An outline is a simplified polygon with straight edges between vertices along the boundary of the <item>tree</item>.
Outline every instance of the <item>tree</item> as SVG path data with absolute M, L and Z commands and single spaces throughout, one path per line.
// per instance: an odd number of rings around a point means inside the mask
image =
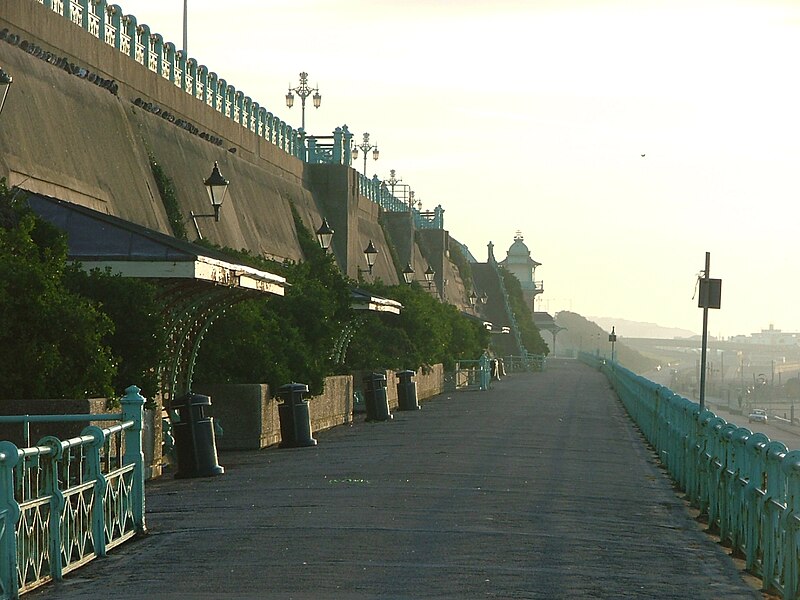
M 14 203 L 14 194 L 6 188 L 5 180 L 0 180 L 0 304 L 0 361 L 8 367 L 0 381 L 0 397 L 8 399 L 113 397 L 112 381 L 116 371 L 109 348 L 102 340 L 113 331 L 113 323 L 93 302 L 69 290 L 65 284 L 65 271 L 67 267 L 67 248 L 64 235 L 52 226 L 39 219 L 29 210 Z

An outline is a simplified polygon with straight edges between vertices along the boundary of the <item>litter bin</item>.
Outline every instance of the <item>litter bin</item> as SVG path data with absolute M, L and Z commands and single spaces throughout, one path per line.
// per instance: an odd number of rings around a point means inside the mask
M 173 424 L 172 432 L 175 440 L 175 452 L 178 464 L 175 478 L 186 478 L 214 476 L 224 473 L 224 468 L 218 464 L 213 418 L 204 414 L 204 408 L 211 405 L 210 397 L 190 392 L 171 403 L 171 409 L 178 415 Z
M 309 402 L 303 398 L 303 394 L 308 392 L 308 385 L 298 383 L 291 383 L 280 387 L 278 394 L 282 402 L 278 407 L 281 435 L 280 447 L 305 447 L 317 445 L 317 441 L 312 436 L 309 406 Z
M 405 370 L 396 373 L 398 380 L 397 386 L 398 400 L 398 410 L 404 411 L 413 410 L 420 410 L 419 404 L 418 404 L 416 382 L 411 379 L 416 373 L 410 370 Z
M 371 373 L 363 379 L 364 385 L 366 412 L 366 421 L 382 421 L 391 420 L 393 417 L 390 412 L 387 395 L 387 379 L 385 374 L 377 373 Z

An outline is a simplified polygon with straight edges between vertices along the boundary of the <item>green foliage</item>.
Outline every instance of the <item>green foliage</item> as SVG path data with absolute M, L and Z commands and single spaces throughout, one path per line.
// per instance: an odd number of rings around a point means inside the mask
M 511 272 L 504 268 L 500 267 L 504 286 L 508 295 L 510 305 L 519 329 L 523 345 L 530 354 L 545 355 L 549 354 L 549 349 L 542 337 L 538 328 L 533 321 L 533 315 L 524 298 L 520 282 Z
M 176 195 L 173 182 L 171 178 L 167 176 L 163 168 L 156 160 L 154 156 L 150 153 L 149 158 L 152 172 L 158 188 L 174 236 L 180 239 L 187 240 L 187 233 L 184 221 Z
M 0 180 L 0 212 L 3 216 L 0 232 L 0 361 L 8 367 L 0 381 L 0 397 L 9 399 L 112 397 L 115 370 L 109 349 L 103 340 L 114 331 L 112 322 L 94 303 L 69 290 L 65 284 L 65 271 L 67 267 L 67 250 L 65 238 L 57 229 L 39 219 L 27 209 L 11 206 L 12 194 L 7 188 L 4 180 Z
M 255 257 L 246 252 L 225 251 L 236 256 L 245 264 L 282 275 L 290 282 L 285 298 L 275 297 L 258 298 L 236 306 L 209 329 L 200 350 L 195 370 L 195 381 L 219 383 L 268 383 L 274 392 L 281 385 L 295 381 L 308 384 L 313 394 L 321 392 L 324 378 L 334 373 L 336 366 L 332 356 L 333 350 L 346 325 L 353 319 L 350 303 L 350 282 L 339 271 L 333 256 L 323 252 L 295 212 L 295 220 L 300 246 L 307 260 L 297 263 L 288 261 L 281 264 Z
M 472 289 L 472 270 L 470 265 L 463 253 L 460 245 L 451 238 L 450 237 L 448 247 L 450 260 L 455 265 L 458 270 L 466 290 Z
M 452 368 L 458 359 L 477 359 L 489 344 L 489 333 L 478 324 L 461 315 L 454 306 L 442 303 L 418 284 L 395 286 L 388 286 L 378 283 L 364 287 L 372 292 L 401 302 L 403 309 L 400 315 L 381 313 L 367 315 L 352 341 L 347 355 L 346 366 L 352 370 L 383 368 L 390 369 L 416 369 L 425 364 L 443 363 L 446 369 Z
M 87 273 L 76 265 L 66 268 L 66 283 L 72 291 L 93 300 L 114 323 L 114 329 L 103 337 L 103 344 L 109 347 L 117 364 L 117 373 L 113 380 L 114 390 L 121 391 L 133 384 L 141 388 L 144 397 L 153 398 L 159 390 L 158 373 L 159 364 L 165 359 L 166 343 L 164 318 L 161 305 L 157 298 L 157 288 L 151 283 L 140 279 L 124 278 L 120 275 L 112 275 L 110 269 L 103 271 L 96 269 Z

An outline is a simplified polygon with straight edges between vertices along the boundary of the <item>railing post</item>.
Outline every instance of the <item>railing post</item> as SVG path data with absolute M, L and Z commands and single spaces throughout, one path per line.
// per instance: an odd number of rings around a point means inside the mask
M 132 511 L 138 533 L 146 532 L 145 515 L 144 470 L 144 457 L 142 447 L 142 429 L 144 397 L 140 395 L 140 388 L 133 385 L 125 390 L 125 395 L 121 401 L 123 416 L 123 421 L 133 421 L 133 426 L 127 430 L 125 437 L 125 443 L 124 464 L 136 464 L 134 471 L 134 480 L 132 486 Z
M 787 453 L 782 462 L 781 467 L 787 481 L 786 510 L 783 517 L 784 542 L 783 555 L 783 584 L 784 598 L 796 598 L 800 587 L 800 577 L 798 561 L 798 535 L 800 528 L 800 451 L 796 450 Z
M 19 460 L 18 448 L 12 443 L 7 441 L 0 441 L 0 590 L 3 600 L 17 597 L 19 588 L 17 572 L 16 529 L 20 514 L 20 508 L 14 496 L 14 470 Z
M 93 439 L 86 461 L 87 478 L 95 480 L 93 505 L 91 519 L 93 535 L 93 545 L 96 556 L 106 556 L 105 516 L 106 510 L 106 493 L 108 485 L 106 477 L 102 472 L 100 454 L 105 441 L 105 435 L 102 429 L 92 424 L 83 429 L 81 435 L 91 435 Z
M 351 141 L 353 137 L 353 134 L 349 132 L 347 125 L 343 125 L 341 129 L 343 138 L 342 143 L 344 156 L 343 157 L 343 164 L 346 166 L 351 166 L 352 162 L 352 150 Z
M 61 523 L 61 518 L 65 505 L 65 500 L 63 492 L 59 486 L 59 464 L 63 459 L 63 449 L 61 441 L 54 436 L 46 436 L 37 442 L 37 446 L 46 446 L 51 449 L 48 455 L 40 455 L 38 460 L 45 462 L 45 466 L 41 468 L 44 475 L 44 488 L 45 494 L 50 496 L 49 529 L 48 545 L 50 557 L 50 573 L 52 578 L 57 581 L 62 579 L 63 573 L 63 562 L 62 549 L 63 545 Z

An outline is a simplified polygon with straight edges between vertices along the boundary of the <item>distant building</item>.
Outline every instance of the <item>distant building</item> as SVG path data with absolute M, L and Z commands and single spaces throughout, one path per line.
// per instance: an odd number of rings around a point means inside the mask
M 743 335 L 732 336 L 729 341 L 747 344 L 753 344 L 773 346 L 796 346 L 800 344 L 800 339 L 797 333 L 782 332 L 780 329 L 775 329 L 774 325 L 770 324 L 769 329 L 763 330 L 759 333 L 754 333 L 749 336 Z
M 534 300 L 537 295 L 543 293 L 543 281 L 535 281 L 535 268 L 542 265 L 532 258 L 530 251 L 524 241 L 523 235 L 518 231 L 514 237 L 514 241 L 507 252 L 507 257 L 498 263 L 515 276 L 519 280 L 525 300 L 531 311 L 534 311 Z

